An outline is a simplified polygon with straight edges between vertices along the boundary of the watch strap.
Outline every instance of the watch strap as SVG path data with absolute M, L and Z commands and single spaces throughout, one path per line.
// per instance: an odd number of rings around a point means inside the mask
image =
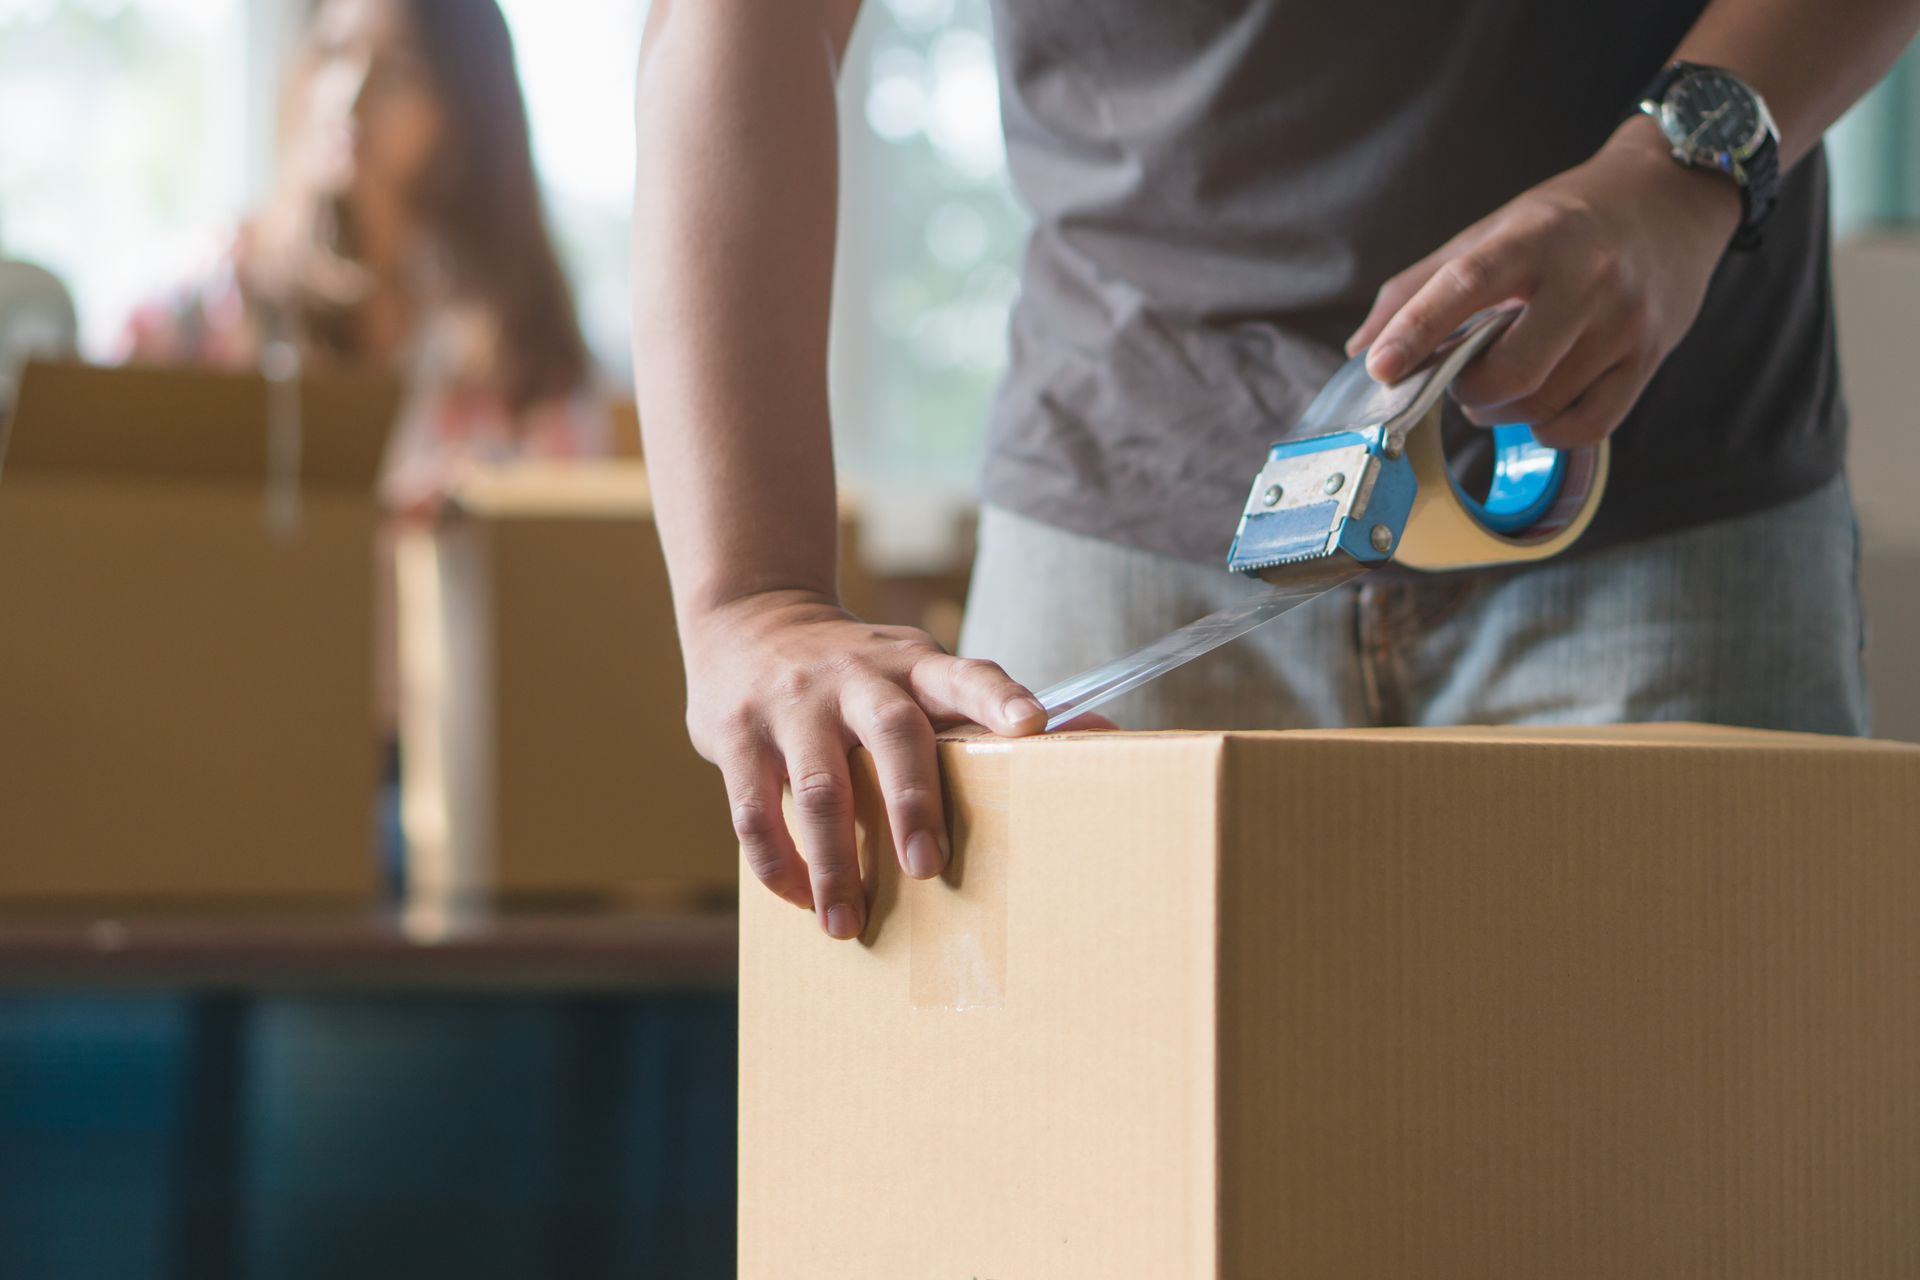
M 1742 202 L 1742 220 L 1732 242 L 1733 247 L 1744 250 L 1756 249 L 1761 242 L 1761 228 L 1777 204 L 1780 182 L 1778 147 L 1770 135 L 1744 166 L 1745 180 L 1739 184 Z

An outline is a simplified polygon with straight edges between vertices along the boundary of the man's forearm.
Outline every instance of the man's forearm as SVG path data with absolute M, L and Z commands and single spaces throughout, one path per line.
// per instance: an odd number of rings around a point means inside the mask
M 1765 99 L 1780 131 L 1782 169 L 1792 165 L 1814 148 L 1827 128 L 1884 76 L 1920 26 L 1920 0 L 1713 0 L 1674 54 L 1677 59 L 1726 67 L 1755 88 Z
M 827 398 L 826 362 L 837 181 L 834 77 L 851 21 L 851 5 L 820 0 L 655 0 L 644 44 L 637 102 L 638 155 L 634 225 L 634 348 L 639 406 L 656 511 L 683 625 L 741 596 L 783 589 L 832 595 L 837 529 Z
M 1561 449 L 1597 443 L 1623 422 L 1660 366 L 1692 327 L 1743 212 L 1739 192 L 1720 176 L 1672 163 L 1665 134 L 1638 112 L 1621 123 L 1595 155 L 1512 199 L 1382 285 L 1367 318 L 1347 340 L 1350 355 L 1366 350 L 1372 376 L 1392 383 L 1425 360 L 1445 336 L 1476 311 L 1513 300 L 1526 304 L 1522 316 L 1455 381 L 1452 390 L 1472 421 L 1528 422 L 1542 441 Z M 1920 0 L 1712 0 L 1675 52 L 1677 59 L 1728 68 L 1767 99 L 1780 131 L 1782 169 L 1807 156 L 1830 125 L 1884 74 L 1920 24 Z

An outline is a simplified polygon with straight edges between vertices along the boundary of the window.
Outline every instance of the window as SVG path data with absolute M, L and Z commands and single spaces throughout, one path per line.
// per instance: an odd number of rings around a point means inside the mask
M 1920 219 L 1920 41 L 1915 42 L 1884 81 L 1857 104 L 1829 133 L 1828 146 L 1833 168 L 1832 203 L 1836 239 L 1888 224 L 1911 224 Z
M 574 287 L 587 340 L 608 375 L 624 385 L 630 382 L 629 253 L 628 232 L 635 149 L 633 114 L 637 58 L 647 5 L 643 0 L 500 0 L 513 36 L 537 164 L 553 232 Z
M 969 489 L 990 396 L 1003 362 L 1006 313 L 1016 285 L 1015 262 L 1025 223 L 1007 191 L 986 0 L 867 0 L 842 79 L 842 216 L 834 339 L 834 408 L 843 468 L 874 483 L 910 482 L 942 489 Z M 628 0 L 580 0 L 561 7 L 544 0 L 502 0 L 514 33 L 539 164 L 553 219 L 578 290 L 589 340 L 608 370 L 629 376 L 627 226 L 634 157 L 632 120 L 635 71 L 646 5 Z
M 85 354 L 108 355 L 133 305 L 218 261 L 247 206 L 264 186 L 271 155 L 275 72 L 297 15 L 288 0 L 0 0 L 0 193 L 0 250 L 58 273 L 75 296 Z
M 842 233 L 835 338 L 834 401 L 844 463 L 856 475 L 891 486 L 970 491 L 992 392 L 1004 365 L 1007 312 L 1018 286 L 1018 255 L 1028 224 L 1007 183 L 987 0 L 868 0 L 842 85 Z

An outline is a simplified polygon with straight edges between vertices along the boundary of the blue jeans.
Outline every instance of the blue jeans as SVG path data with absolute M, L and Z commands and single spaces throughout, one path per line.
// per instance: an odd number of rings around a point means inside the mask
M 1846 483 L 1838 479 L 1812 495 L 1763 512 L 1537 566 L 1451 575 L 1368 575 L 1111 704 L 1107 714 L 1127 728 L 1266 728 L 1689 721 L 1847 735 L 1868 731 L 1856 528 Z M 991 508 L 985 512 L 961 652 L 998 661 L 1015 677 L 1037 689 L 1129 649 L 1259 588 L 1224 571 L 1111 545 Z

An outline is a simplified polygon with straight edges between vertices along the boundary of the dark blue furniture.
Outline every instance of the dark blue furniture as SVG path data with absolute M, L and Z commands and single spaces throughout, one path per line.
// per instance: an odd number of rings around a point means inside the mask
M 42 1280 L 393 1278 L 660 1277 L 713 1280 L 734 1275 L 735 1023 L 731 919 L 632 918 L 498 922 L 449 941 L 422 945 L 385 921 L 224 925 L 166 922 L 101 927 L 0 921 L 0 1277 Z

